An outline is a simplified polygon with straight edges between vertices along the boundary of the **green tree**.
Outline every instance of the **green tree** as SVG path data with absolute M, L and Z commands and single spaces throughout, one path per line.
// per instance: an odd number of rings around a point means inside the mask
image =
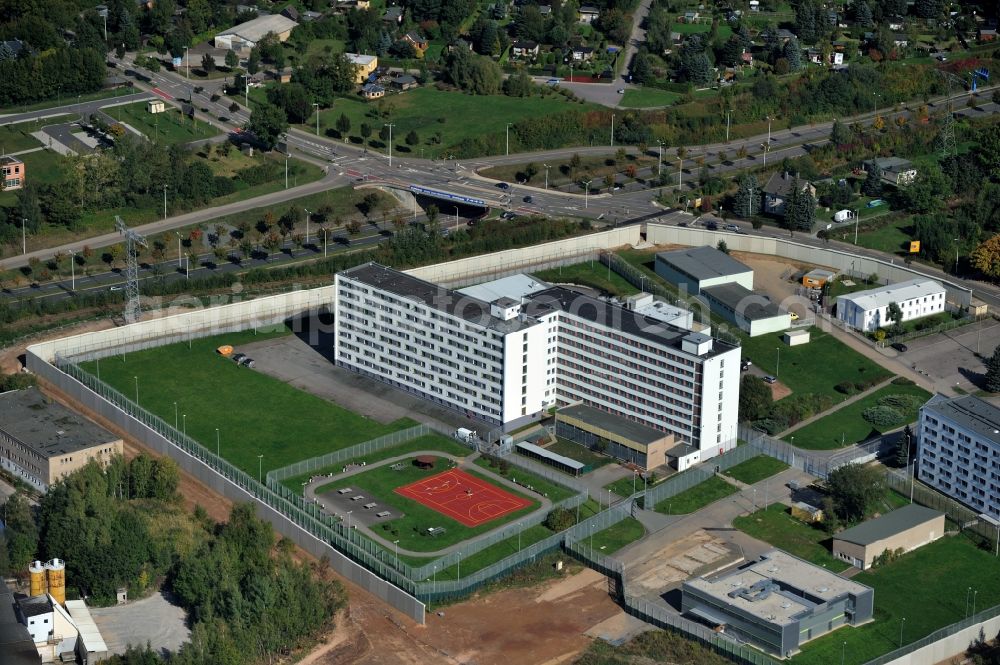
M 216 63 L 214 58 L 210 53 L 205 53 L 203 57 L 201 62 L 202 68 L 206 73 L 213 73 L 216 69 Z
M 365 148 L 367 148 L 368 142 L 373 133 L 372 126 L 368 123 L 361 123 L 359 132 L 363 140 Z
M 746 174 L 740 178 L 738 189 L 734 197 L 734 213 L 745 219 L 749 219 L 760 210 L 760 191 L 756 177 L 752 174 Z
M 246 129 L 253 133 L 269 150 L 276 145 L 280 138 L 289 129 L 289 122 L 284 110 L 267 101 L 256 106 L 253 110 Z
M 859 0 L 855 4 L 855 19 L 859 26 L 866 28 L 870 28 L 874 26 L 874 22 L 871 7 L 865 0 Z
M 893 301 L 888 304 L 887 309 L 887 317 L 893 324 L 893 329 L 898 329 L 901 325 L 903 317 L 903 312 L 897 303 Z
M 30 504 L 21 493 L 16 493 L 7 499 L 3 508 L 6 541 L 9 564 L 15 571 L 23 571 L 39 554 L 39 535 Z
M 416 131 L 411 129 L 406 135 L 405 139 L 405 143 L 409 146 L 414 146 L 418 145 L 420 141 L 419 136 Z
M 862 192 L 865 196 L 872 197 L 879 197 L 882 193 L 882 181 L 881 177 L 878 173 L 876 168 L 873 167 L 867 174 L 862 186 Z
M 911 454 L 913 437 L 913 433 L 910 425 L 906 425 L 898 439 L 895 456 L 895 466 L 899 468 L 905 468 L 911 459 Z
M 801 46 L 796 38 L 791 38 L 786 43 L 783 50 L 784 57 L 788 63 L 789 71 L 795 72 L 801 69 L 802 64 L 801 60 L 802 56 L 801 51 Z
M 830 140 L 835 146 L 839 146 L 851 143 L 852 141 L 851 130 L 838 120 L 840 119 L 835 119 L 832 127 Z
M 986 364 L 985 389 L 991 392 L 1000 392 L 1000 345 L 994 349 L 992 356 L 987 360 Z M 13 554 L 10 559 L 14 560 Z
M 573 513 L 569 510 L 565 508 L 554 508 L 547 516 L 545 522 L 545 526 L 550 530 L 557 533 L 561 532 L 571 527 L 575 522 Z
M 256 47 L 251 49 L 247 62 L 247 72 L 251 75 L 257 74 L 260 70 L 261 55 L 258 48 Z
M 725 254 L 729 254 L 729 248 L 724 240 L 719 240 L 717 244 L 717 250 Z
M 341 137 L 346 139 L 351 128 L 351 120 L 346 114 L 342 113 L 338 118 L 335 126 Z
M 879 506 L 886 493 L 886 486 L 883 473 L 876 468 L 854 463 L 850 463 L 837 468 L 828 475 L 827 486 L 837 513 L 843 520 L 851 522 L 863 519 Z
M 770 413 L 773 405 L 773 396 L 769 385 L 764 382 L 762 378 L 749 374 L 744 374 L 741 379 L 739 396 L 738 411 L 740 420 L 752 422 L 765 417 Z
M 233 49 L 229 49 L 226 53 L 225 58 L 225 63 L 227 67 L 231 70 L 235 69 L 239 64 L 239 57 Z

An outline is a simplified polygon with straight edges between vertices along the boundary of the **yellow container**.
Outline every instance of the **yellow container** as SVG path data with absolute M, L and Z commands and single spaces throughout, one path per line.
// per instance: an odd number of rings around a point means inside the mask
M 44 565 L 39 561 L 34 561 L 29 567 L 29 595 L 33 597 L 45 594 L 48 588 L 47 584 L 46 569 Z
M 59 559 L 52 559 L 46 565 L 49 593 L 60 605 L 65 605 L 65 565 L 63 561 Z

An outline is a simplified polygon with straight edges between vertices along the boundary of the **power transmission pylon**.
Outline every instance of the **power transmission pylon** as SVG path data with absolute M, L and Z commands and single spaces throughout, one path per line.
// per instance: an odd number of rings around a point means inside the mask
M 954 112 L 951 96 L 953 83 L 960 91 L 965 89 L 965 81 L 961 78 L 948 72 L 938 70 L 939 74 L 946 80 L 946 99 L 945 113 L 938 139 L 938 151 L 943 160 L 956 155 L 956 148 Z
M 126 304 L 124 314 L 125 321 L 130 324 L 138 321 L 141 313 L 141 308 L 139 296 L 137 246 L 147 247 L 147 241 L 142 235 L 127 227 L 121 217 L 116 215 L 115 220 L 116 229 L 126 237 Z

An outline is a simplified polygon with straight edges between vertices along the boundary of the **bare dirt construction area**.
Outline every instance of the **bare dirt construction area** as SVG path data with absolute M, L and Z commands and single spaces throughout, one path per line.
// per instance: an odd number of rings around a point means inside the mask
M 557 665 L 570 662 L 587 648 L 591 640 L 585 633 L 622 612 L 609 596 L 606 579 L 596 572 L 587 569 L 574 575 L 536 587 L 504 590 L 441 608 L 442 617 L 434 611 L 428 611 L 426 626 L 420 626 L 400 616 L 366 593 L 351 588 L 349 611 L 326 641 L 299 662 L 307 665 L 422 665 L 433 662 L 440 663 L 488 665 L 492 664 Z
M 730 256 L 750 267 L 753 271 L 754 290 L 762 292 L 769 296 L 775 303 L 780 303 L 786 299 L 796 295 L 797 288 L 800 284 L 795 281 L 795 277 L 814 268 L 815 266 L 773 256 L 733 251 Z M 796 311 L 801 317 L 806 311 Z

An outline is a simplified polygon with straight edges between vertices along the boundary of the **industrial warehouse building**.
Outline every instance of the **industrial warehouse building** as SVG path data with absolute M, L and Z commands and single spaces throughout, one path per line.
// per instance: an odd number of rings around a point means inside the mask
M 674 442 L 697 450 L 686 458 L 691 464 L 735 447 L 739 373 L 739 348 L 708 336 L 681 329 L 603 301 L 536 280 L 511 285 L 510 294 L 487 301 L 466 292 L 453 291 L 384 266 L 369 263 L 337 273 L 335 294 L 335 360 L 338 365 L 377 379 L 508 431 L 538 419 L 552 406 L 582 404 L 673 436 Z M 490 283 L 470 292 L 498 295 L 497 283 Z
M 789 312 L 781 309 L 766 296 L 754 293 L 736 282 L 703 288 L 700 295 L 708 304 L 712 311 L 734 324 L 752 337 L 787 330 L 791 324 L 791 316 Z
M 1000 409 L 975 396 L 964 396 L 951 399 L 939 394 L 931 398 L 920 410 L 917 432 L 917 472 L 920 480 L 994 520 L 1000 519 Z
M 874 589 L 845 578 L 779 550 L 762 555 L 760 559 L 712 579 L 700 578 L 685 581 L 682 586 L 682 611 L 726 633 L 733 634 L 770 653 L 785 657 L 797 652 L 802 644 L 845 625 L 856 626 L 873 619 Z
M 888 311 L 890 303 L 897 303 L 902 313 L 902 322 L 908 321 L 940 313 L 945 311 L 946 292 L 941 284 L 933 280 L 915 279 L 845 295 L 837 296 L 837 318 L 852 328 L 865 332 L 872 332 L 881 327 L 887 327 L 893 323 Z
M 263 16 L 244 22 L 216 35 L 214 39 L 214 47 L 224 49 L 231 49 L 239 53 L 248 52 L 252 49 L 267 35 L 273 33 L 281 43 L 286 41 L 290 36 L 292 30 L 298 26 L 297 22 L 279 14 L 273 14 Z
M 875 558 L 887 551 L 894 553 L 898 550 L 909 552 L 942 537 L 945 529 L 945 517 L 943 513 L 915 504 L 910 504 L 836 534 L 833 539 L 832 552 L 834 556 L 862 570 L 869 568 Z
M 655 272 L 669 282 L 693 295 L 698 295 L 703 288 L 734 283 L 738 284 L 748 290 L 753 288 L 753 270 L 720 250 L 707 246 L 702 246 L 657 253 L 655 259 Z
M 587 448 L 601 445 L 605 453 L 617 459 L 647 469 L 653 469 L 668 462 L 668 452 L 679 470 L 685 470 L 691 463 L 689 458 L 698 457 L 698 449 L 691 446 L 674 446 L 673 436 L 664 432 L 582 404 L 560 408 L 556 413 L 556 435 L 575 442 Z
M 122 439 L 73 411 L 47 398 L 34 387 L 0 394 L 0 466 L 42 491 L 62 477 L 84 466 L 93 458 L 103 465 L 108 463 L 112 456 L 123 454 Z

